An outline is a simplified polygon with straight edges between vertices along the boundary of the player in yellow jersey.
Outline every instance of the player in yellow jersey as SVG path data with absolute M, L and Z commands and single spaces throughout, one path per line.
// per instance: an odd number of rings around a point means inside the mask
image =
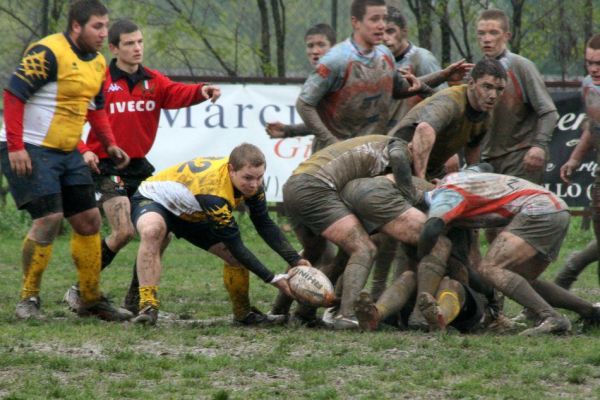
M 132 219 L 141 239 L 137 259 L 137 271 L 139 279 L 140 311 L 134 322 L 154 325 L 157 321 L 159 304 L 157 293 L 161 270 L 160 254 L 168 242 L 167 236 L 169 232 L 223 259 L 225 263 L 224 281 L 233 304 L 234 321 L 246 325 L 268 322 L 269 317 L 251 308 L 248 293 L 248 271 L 252 271 L 264 281 L 273 285 L 286 294 L 290 295 L 286 274 L 275 274 L 262 264 L 243 243 L 240 231 L 233 215 L 233 209 L 243 201 L 249 209 L 251 220 L 262 239 L 291 266 L 310 265 L 292 247 L 275 223 L 269 217 L 263 184 L 266 162 L 263 154 L 256 146 L 245 143 L 236 147 L 228 157 L 218 158 L 199 158 L 170 167 L 143 182 L 132 199 Z
M 28 48 L 4 93 L 5 115 L 5 127 L 0 133 L 0 159 L 17 207 L 28 211 L 34 222 L 23 243 L 23 265 L 24 275 L 21 299 L 16 308 L 17 319 L 41 318 L 39 293 L 42 275 L 48 264 L 52 251 L 52 245 L 64 216 L 72 226 L 71 252 L 78 272 L 83 305 L 79 315 L 93 315 L 106 320 L 123 320 L 132 317 L 131 313 L 115 308 L 103 297 L 99 287 L 100 259 L 100 214 L 95 202 L 94 187 L 90 172 L 76 148 L 86 119 L 99 132 L 103 146 L 118 166 L 124 167 L 130 159 L 115 143 L 103 106 L 101 91 L 106 62 L 99 51 L 107 35 L 108 11 L 99 0 L 80 0 L 73 3 L 69 11 L 67 32 L 48 36 Z

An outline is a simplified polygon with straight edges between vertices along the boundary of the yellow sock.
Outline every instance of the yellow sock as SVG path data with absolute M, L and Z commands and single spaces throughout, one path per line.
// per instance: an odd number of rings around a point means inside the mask
M 233 312 L 235 320 L 241 320 L 245 318 L 250 311 L 249 288 L 249 272 L 246 268 L 225 264 L 223 273 L 224 285 L 229 294 L 230 299 L 232 303 Z
M 96 301 L 101 297 L 101 293 L 99 285 L 101 265 L 101 239 L 99 233 L 85 236 L 73 232 L 71 239 L 71 249 L 72 255 L 79 277 L 79 286 L 81 297 L 84 303 L 91 303 Z
M 52 251 L 52 244 L 41 244 L 27 237 L 24 240 L 22 250 L 22 261 L 24 277 L 23 278 L 23 284 L 21 292 L 21 300 L 34 296 L 38 296 L 40 289 L 42 276 L 49 263 Z
M 151 306 L 157 309 L 159 308 L 160 303 L 157 297 L 158 286 L 140 286 L 139 289 L 140 298 L 139 307 L 140 310 L 148 306 Z
M 461 307 L 459 299 L 457 294 L 454 291 L 444 290 L 438 295 L 437 301 L 447 326 L 457 317 L 460 312 Z

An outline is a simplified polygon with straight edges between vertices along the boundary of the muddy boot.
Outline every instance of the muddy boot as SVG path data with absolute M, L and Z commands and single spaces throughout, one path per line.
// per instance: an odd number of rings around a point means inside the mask
M 380 315 L 371 296 L 368 292 L 361 292 L 358 299 L 356 300 L 354 305 L 354 309 L 359 326 L 362 330 L 367 331 L 375 331 L 378 327 L 380 319 Z
M 158 309 L 150 305 L 148 305 L 142 309 L 136 317 L 132 319 L 132 322 L 136 324 L 148 325 L 152 326 L 156 325 L 158 318 L 158 313 L 159 315 Z
M 583 250 L 574 252 L 569 255 L 565 264 L 560 271 L 555 279 L 555 283 L 565 289 L 569 290 L 572 285 L 577 279 L 580 273 L 591 263 L 598 260 L 598 249 L 596 240 L 591 240 Z
M 40 320 L 45 319 L 41 312 L 41 305 L 40 298 L 36 296 L 33 296 L 22 300 L 17 304 L 15 311 L 15 315 L 17 319 L 26 320 L 31 319 Z
M 439 306 L 436 299 L 430 294 L 425 292 L 419 294 L 417 301 L 417 306 L 429 326 L 429 331 L 444 331 L 446 327 L 446 323 L 444 320 L 443 315 Z
M 568 318 L 562 315 L 557 316 L 550 316 L 544 319 L 540 324 L 533 328 L 531 328 L 521 332 L 519 335 L 524 336 L 536 336 L 548 334 L 563 335 L 569 334 L 571 331 L 571 324 Z

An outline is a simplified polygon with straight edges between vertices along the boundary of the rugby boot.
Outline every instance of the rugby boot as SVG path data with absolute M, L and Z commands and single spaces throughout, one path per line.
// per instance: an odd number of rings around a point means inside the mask
M 250 311 L 243 319 L 239 320 L 234 320 L 234 324 L 244 326 L 259 326 L 280 325 L 284 324 L 287 320 L 286 314 L 265 314 L 256 308 L 252 306 Z
M 600 327 L 600 303 L 595 303 L 593 306 L 593 311 L 591 314 L 581 318 L 581 320 L 583 323 L 583 330 Z
M 415 307 L 411 313 L 408 320 L 408 328 L 412 330 L 425 331 L 425 332 L 429 330 L 429 325 L 422 314 L 419 308 Z
M 72 285 L 67 291 L 63 297 L 63 301 L 67 303 L 69 310 L 76 313 L 83 307 L 83 302 L 80 296 L 80 291 L 78 285 Z
M 511 321 L 517 324 L 523 324 L 532 323 L 536 325 L 540 322 L 537 315 L 530 310 L 526 308 L 523 308 L 515 317 L 511 318 Z
M 332 325 L 333 321 L 339 310 L 339 306 L 333 306 L 335 307 L 330 307 L 325 309 L 325 311 L 324 311 L 321 319 L 324 323 L 328 325 Z
M 156 325 L 158 318 L 158 309 L 150 305 L 148 305 L 141 309 L 136 317 L 131 320 L 133 323 L 152 326 Z
M 380 319 L 381 319 L 380 314 L 376 307 L 370 294 L 364 291 L 359 294 L 358 298 L 354 304 L 354 309 L 360 330 L 369 331 L 373 331 L 377 330 Z
M 425 292 L 420 293 L 417 301 L 417 305 L 428 325 L 430 331 L 444 331 L 446 327 L 446 323 L 443 317 L 443 315 L 439 306 L 436 299 L 430 294 Z
M 27 320 L 30 319 L 40 320 L 45 318 L 41 312 L 41 303 L 40 298 L 36 296 L 33 296 L 22 300 L 17 304 L 15 311 L 15 315 L 17 319 Z
M 117 322 L 130 320 L 134 315 L 129 311 L 119 307 L 115 307 L 106 297 L 102 296 L 99 300 L 90 304 L 84 304 L 76 313 L 81 317 L 93 316 L 106 321 L 117 321 Z
M 496 317 L 489 322 L 485 328 L 486 331 L 492 333 L 501 335 L 504 334 L 514 333 L 527 327 L 527 325 L 523 323 L 517 322 L 508 318 L 502 313 Z
M 354 316 L 347 316 L 339 315 L 334 318 L 333 325 L 333 330 L 359 330 L 359 324 L 357 318 Z
M 519 333 L 519 335 L 524 336 L 536 336 L 548 334 L 563 335 L 569 334 L 571 331 L 571 324 L 568 318 L 562 315 L 552 316 L 546 318 L 539 324 L 535 327 L 525 330 Z

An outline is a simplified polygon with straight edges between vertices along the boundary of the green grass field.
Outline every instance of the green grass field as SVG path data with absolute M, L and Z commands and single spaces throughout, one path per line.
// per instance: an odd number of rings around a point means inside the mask
M 298 399 L 381 399 L 385 398 L 460 399 L 491 398 L 495 399 L 600 398 L 600 330 L 564 337 L 523 338 L 518 336 L 417 334 L 388 330 L 374 333 L 340 332 L 281 327 L 257 329 L 232 327 L 228 298 L 222 283 L 222 267 L 218 260 L 182 241 L 175 240 L 166 252 L 160 293 L 161 309 L 176 316 L 174 320 L 162 319 L 154 328 L 76 318 L 61 301 L 64 291 L 77 279 L 70 257 L 68 231 L 56 242 L 51 263 L 44 276 L 42 292 L 43 311 L 51 318 L 43 322 L 20 322 L 13 316 L 22 277 L 20 263 L 20 245 L 27 228 L 27 217 L 8 206 L 0 215 L 0 398 L 19 399 L 73 398 L 82 399 L 136 398 L 143 399 L 254 399 L 275 398 Z M 119 304 L 128 285 L 137 242 L 132 242 L 102 275 L 103 290 Z M 551 266 L 543 276 L 553 278 L 565 257 L 574 249 L 582 248 L 592 236 L 592 232 L 579 230 L 580 220 L 574 218 L 559 261 Z M 247 243 L 273 269 L 284 270 L 283 262 L 252 233 L 249 218 L 242 216 L 241 223 Z M 595 265 L 586 271 L 575 285 L 575 293 L 595 302 L 600 301 Z M 251 291 L 254 304 L 266 312 L 275 294 L 275 289 L 253 278 Z M 507 313 L 512 316 L 520 310 L 513 302 L 507 302 Z

